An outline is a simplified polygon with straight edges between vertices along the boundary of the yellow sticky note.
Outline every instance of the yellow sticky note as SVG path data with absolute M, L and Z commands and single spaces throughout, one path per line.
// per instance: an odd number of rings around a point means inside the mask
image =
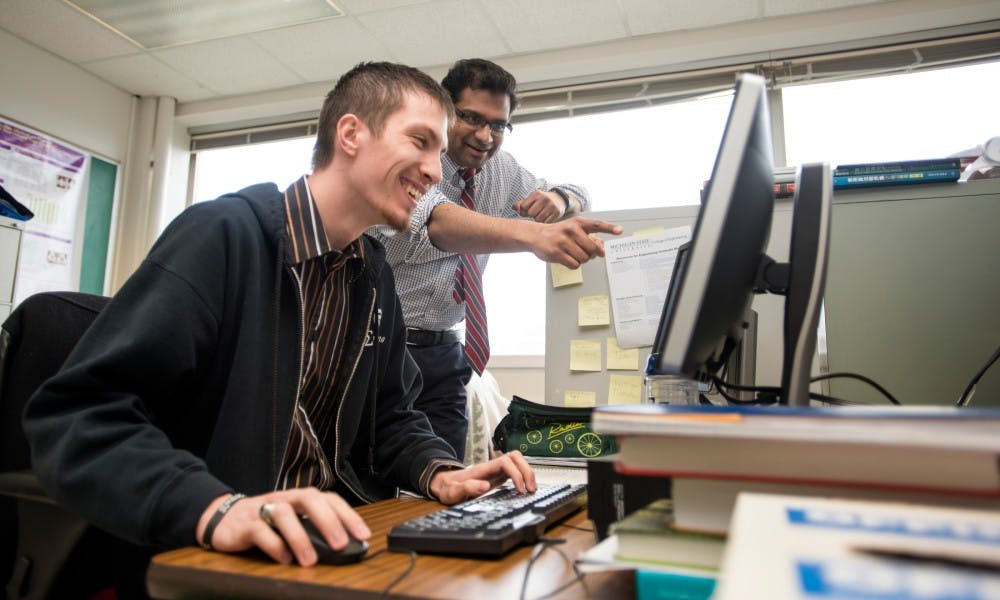
M 587 391 L 576 391 L 566 390 L 564 396 L 564 407 L 592 407 L 596 406 L 596 393 Z
M 602 357 L 601 340 L 579 339 L 570 340 L 570 371 L 601 371 Z
M 609 405 L 633 404 L 639 404 L 642 400 L 642 377 L 637 375 L 611 375 L 609 383 L 608 402 Z
M 664 227 L 653 227 L 650 228 L 639 230 L 631 234 L 634 237 L 640 238 L 641 237 L 646 237 L 660 233 L 666 230 Z
M 578 325 L 582 327 L 589 326 L 597 326 L 610 325 L 610 308 L 609 297 L 606 295 L 581 296 L 578 301 Z
M 622 370 L 635 371 L 639 369 L 639 357 L 638 348 L 624 349 L 620 348 L 616 338 L 607 338 L 607 370 Z
M 582 268 L 570 269 L 560 264 L 554 263 L 550 263 L 550 268 L 553 288 L 557 288 L 570 285 L 583 283 L 583 277 Z

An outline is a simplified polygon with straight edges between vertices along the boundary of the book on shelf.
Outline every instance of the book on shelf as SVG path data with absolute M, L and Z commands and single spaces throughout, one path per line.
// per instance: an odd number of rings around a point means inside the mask
M 935 159 L 917 160 L 839 165 L 835 168 L 833 173 L 834 177 L 842 176 L 888 174 L 939 171 L 962 170 L 960 158 L 941 158 Z
M 835 485 L 822 485 L 742 479 L 673 477 L 672 482 L 674 528 L 704 533 L 725 534 L 729 532 L 734 509 L 740 493 L 757 493 L 902 502 L 939 506 L 997 510 L 1000 506 L 1000 497 L 943 492 L 923 492 L 871 486 Z
M 774 194 L 776 198 L 785 198 L 794 196 L 796 187 L 795 184 L 798 167 L 775 167 L 773 172 L 774 190 Z M 703 181 L 703 192 L 709 187 L 710 180 Z
M 884 185 L 899 185 L 925 183 L 952 182 L 957 181 L 961 175 L 961 171 L 957 169 L 943 169 L 945 170 L 916 171 L 893 173 L 866 174 L 858 175 L 834 175 L 833 184 L 834 189 L 843 188 L 879 186 Z
M 715 600 L 762 598 L 773 600 L 850 598 L 880 598 L 932 600 L 958 599 L 969 600 L 997 598 L 1000 591 L 1000 513 L 882 502 L 743 493 L 737 504 L 718 587 Z
M 774 196 L 777 198 L 782 198 L 793 197 L 795 194 L 796 186 L 794 181 L 790 182 L 778 182 L 774 183 Z
M 833 185 L 835 189 L 843 188 L 957 181 L 961 175 L 962 169 L 960 158 L 942 158 L 936 159 L 840 165 L 833 171 Z
M 673 502 L 666 497 L 655 501 L 645 507 L 635 511 L 613 525 L 611 530 L 618 538 L 617 560 L 705 570 L 713 572 L 719 568 L 725 543 L 725 536 L 679 530 L 674 527 Z

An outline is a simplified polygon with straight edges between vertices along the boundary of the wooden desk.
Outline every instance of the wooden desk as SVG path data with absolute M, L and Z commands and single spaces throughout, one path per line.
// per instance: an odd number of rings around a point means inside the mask
M 318 566 L 306 568 L 278 564 L 263 556 L 230 555 L 189 547 L 160 554 L 154 558 L 147 574 L 147 586 L 151 596 L 163 600 L 196 597 L 287 598 L 291 599 L 332 598 L 376 598 L 410 565 L 410 555 L 402 553 L 377 552 L 386 549 L 386 534 L 394 524 L 441 509 L 441 504 L 419 499 L 392 499 L 358 508 L 372 531 L 368 556 L 362 563 L 346 566 Z M 519 598 L 533 545 L 517 549 L 499 560 L 420 555 L 412 571 L 389 591 L 388 598 L 410 598 L 500 600 Z M 552 598 L 602 598 L 618 600 L 634 597 L 634 579 L 631 570 L 585 574 L 586 589 L 578 582 Z M 550 548 L 541 554 L 529 574 L 526 598 L 535 598 L 548 594 L 575 577 L 573 570 L 559 553 Z M 594 533 L 567 526 L 593 528 L 582 510 L 547 532 L 547 537 L 564 538 L 568 542 L 557 546 L 571 559 L 595 544 Z

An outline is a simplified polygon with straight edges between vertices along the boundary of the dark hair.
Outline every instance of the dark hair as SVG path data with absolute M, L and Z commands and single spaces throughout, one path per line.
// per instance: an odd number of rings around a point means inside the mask
M 493 62 L 483 59 L 463 59 L 456 62 L 448 72 L 442 81 L 442 85 L 451 95 L 452 102 L 457 102 L 463 89 L 483 90 L 495 93 L 503 93 L 508 94 L 511 114 L 518 105 L 516 90 L 516 81 L 512 74 Z
M 337 123 L 346 114 L 356 115 L 376 136 L 380 135 L 388 117 L 403 106 L 406 92 L 424 93 L 439 104 L 445 111 L 450 122 L 454 116 L 454 107 L 446 91 L 428 75 L 415 68 L 399 64 L 384 62 L 362 62 L 340 77 L 334 88 L 327 94 L 319 117 L 317 137 L 312 159 L 314 170 L 326 167 L 333 158 Z

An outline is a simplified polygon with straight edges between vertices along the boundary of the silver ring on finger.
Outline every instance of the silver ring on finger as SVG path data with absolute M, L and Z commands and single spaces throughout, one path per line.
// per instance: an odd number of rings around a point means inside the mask
M 262 520 L 268 525 L 273 527 L 274 525 L 273 517 L 272 512 L 276 506 L 274 502 L 269 502 L 261 505 L 259 511 L 259 515 Z

